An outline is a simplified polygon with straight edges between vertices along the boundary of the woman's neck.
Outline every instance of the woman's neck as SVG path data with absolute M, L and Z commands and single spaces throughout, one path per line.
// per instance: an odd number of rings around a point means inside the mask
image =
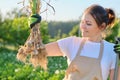
M 86 37 L 87 40 L 94 42 L 98 42 L 98 43 L 102 41 L 102 37 L 100 36 L 96 36 L 94 37 Z

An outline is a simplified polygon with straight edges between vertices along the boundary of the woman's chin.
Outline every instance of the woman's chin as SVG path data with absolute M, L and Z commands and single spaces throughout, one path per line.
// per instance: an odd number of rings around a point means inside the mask
M 83 34 L 82 33 L 82 37 L 89 37 L 87 35 Z

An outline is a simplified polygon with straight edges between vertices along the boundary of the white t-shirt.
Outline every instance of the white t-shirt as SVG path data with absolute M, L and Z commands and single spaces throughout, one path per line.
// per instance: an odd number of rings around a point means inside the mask
M 101 62 L 102 74 L 103 80 L 107 80 L 109 73 L 110 69 L 114 69 L 115 68 L 116 56 L 115 52 L 113 51 L 114 47 L 113 49 L 114 44 L 106 41 L 104 40 L 103 39 L 104 45 L 104 49 L 102 58 Z M 60 49 L 65 56 L 67 56 L 67 57 L 68 61 L 67 59 L 68 65 L 69 65 L 71 61 L 75 58 L 76 55 L 81 42 L 81 38 L 79 37 L 72 36 L 72 37 L 65 38 L 57 41 L 58 43 L 58 45 Z M 100 43 L 99 43 L 88 41 L 87 40 L 82 50 L 80 55 L 94 58 L 98 58 L 100 49 Z

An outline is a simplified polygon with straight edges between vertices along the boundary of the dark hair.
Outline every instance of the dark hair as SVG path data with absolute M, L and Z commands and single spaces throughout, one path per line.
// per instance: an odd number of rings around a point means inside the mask
M 90 13 L 92 15 L 96 22 L 99 27 L 102 23 L 106 23 L 106 28 L 109 24 L 110 27 L 114 22 L 115 18 L 115 14 L 113 10 L 111 9 L 103 8 L 102 6 L 98 5 L 95 5 L 95 4 L 89 7 L 85 10 L 85 13 Z

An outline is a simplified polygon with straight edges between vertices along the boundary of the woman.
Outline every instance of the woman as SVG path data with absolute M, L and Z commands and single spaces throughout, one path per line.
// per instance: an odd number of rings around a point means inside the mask
M 48 56 L 67 56 L 69 68 L 66 70 L 65 80 L 107 80 L 107 79 L 110 74 L 110 80 L 113 80 L 113 77 L 115 65 L 116 56 L 114 51 L 113 50 L 113 46 L 115 45 L 104 40 L 103 39 L 102 33 L 103 33 L 105 29 L 111 26 L 115 19 L 115 15 L 112 9 L 105 9 L 102 7 L 98 5 L 93 5 L 87 8 L 82 16 L 81 22 L 80 24 L 80 28 L 82 36 L 81 38 L 79 37 L 70 37 L 59 40 L 57 42 L 53 42 L 46 45 L 46 49 L 48 53 Z
M 83 37 L 77 37 L 73 36 L 58 40 L 57 42 L 53 42 L 45 45 L 48 55 L 49 56 L 67 56 L 68 66 L 64 80 L 107 80 L 107 79 L 110 74 L 110 80 L 113 80 L 114 70 L 115 69 L 116 55 L 113 48 L 114 44 L 106 41 L 106 40 L 103 39 L 103 32 L 113 24 L 115 19 L 115 15 L 113 10 L 109 9 L 104 9 L 102 6 L 98 5 L 92 5 L 85 10 L 82 16 L 81 22 L 80 24 L 80 28 L 82 36 Z

